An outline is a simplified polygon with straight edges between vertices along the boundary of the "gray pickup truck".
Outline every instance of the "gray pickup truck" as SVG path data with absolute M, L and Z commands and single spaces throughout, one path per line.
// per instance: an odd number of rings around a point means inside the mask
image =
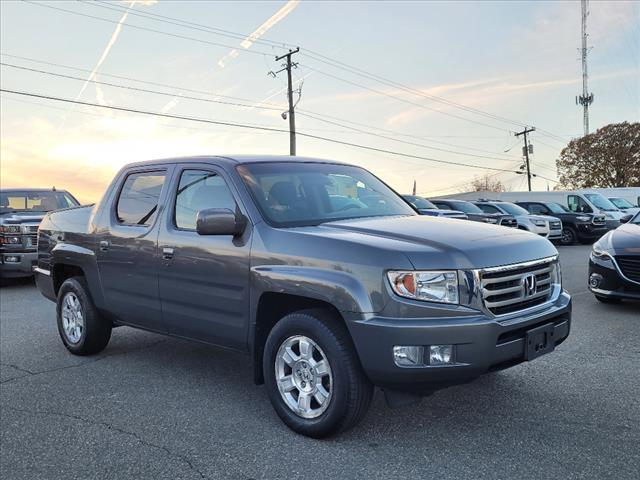
M 323 437 L 354 426 L 367 412 L 375 385 L 382 388 L 391 407 L 408 403 L 447 385 L 467 382 L 486 372 L 502 369 L 553 351 L 570 334 L 571 300 L 563 288 L 557 251 L 549 241 L 531 233 L 491 225 L 419 215 L 403 198 L 366 170 L 348 164 L 297 157 L 239 156 L 231 158 L 210 156 L 172 159 L 132 164 L 120 170 L 99 204 L 47 214 L 39 230 L 37 285 L 44 295 L 57 303 L 58 330 L 66 349 L 81 356 L 104 350 L 114 327 L 125 325 L 243 351 L 252 357 L 256 383 L 264 383 L 275 411 L 290 428 L 308 436 Z

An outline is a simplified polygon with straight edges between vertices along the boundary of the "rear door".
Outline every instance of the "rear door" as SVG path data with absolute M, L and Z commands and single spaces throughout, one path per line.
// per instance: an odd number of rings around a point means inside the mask
M 203 164 L 181 165 L 176 171 L 175 180 L 168 199 L 168 208 L 163 218 L 159 239 L 159 248 L 162 258 L 159 275 L 159 289 L 164 321 L 170 333 L 182 336 L 242 350 L 246 349 L 249 313 L 249 280 L 250 244 L 252 232 L 250 223 L 242 236 L 222 235 L 199 235 L 196 231 L 196 216 L 199 210 L 211 208 L 225 208 L 246 214 L 233 187 L 221 169 Z
M 162 321 L 158 291 L 158 260 L 157 244 L 159 217 L 171 168 L 151 168 L 133 169 L 122 175 L 109 202 L 108 210 L 103 212 L 103 224 L 98 231 L 98 265 L 104 295 L 110 311 L 123 322 L 156 331 L 165 331 Z

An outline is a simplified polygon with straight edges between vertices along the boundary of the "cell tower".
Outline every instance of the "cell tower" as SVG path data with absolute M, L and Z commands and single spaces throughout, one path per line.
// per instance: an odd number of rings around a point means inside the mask
M 588 8 L 588 0 L 581 0 L 582 23 L 581 34 L 582 46 L 581 53 L 583 88 L 582 95 L 576 97 L 576 104 L 583 105 L 583 112 L 584 134 L 585 136 L 589 134 L 589 106 L 594 100 L 593 94 L 588 92 L 588 78 L 587 57 L 589 48 L 587 46 L 587 18 L 589 13 Z

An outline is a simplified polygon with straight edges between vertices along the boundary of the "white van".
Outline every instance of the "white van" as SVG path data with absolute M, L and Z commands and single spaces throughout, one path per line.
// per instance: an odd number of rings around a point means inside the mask
M 625 212 L 632 214 L 640 211 L 640 187 L 618 187 L 616 188 L 603 188 L 591 189 L 599 193 L 600 193 L 611 201 L 616 207 Z
M 486 191 L 461 193 L 447 196 L 468 200 L 474 200 L 489 199 L 511 201 L 511 202 L 538 201 L 556 202 L 567 207 L 570 211 L 578 213 L 598 213 L 606 216 L 606 224 L 609 229 L 616 228 L 620 225 L 622 219 L 630 214 L 620 210 L 613 203 L 600 193 L 594 189 L 579 190 L 519 192 L 490 192 Z

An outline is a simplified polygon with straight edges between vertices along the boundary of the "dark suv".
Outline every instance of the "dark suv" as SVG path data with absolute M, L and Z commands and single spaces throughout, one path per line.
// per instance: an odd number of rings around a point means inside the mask
M 472 203 L 464 200 L 452 199 L 430 199 L 431 202 L 441 209 L 458 210 L 464 212 L 467 216 L 469 220 L 486 223 L 499 225 L 507 227 L 516 228 L 518 227 L 517 221 L 512 215 L 497 213 L 487 213 Z
M 43 295 L 57 303 L 56 315 L 59 333 L 66 348 L 76 355 L 96 354 L 107 346 L 113 327 L 125 325 L 217 345 L 252 355 L 255 382 L 265 383 L 268 396 L 279 417 L 294 430 L 317 438 L 354 426 L 367 411 L 376 384 L 394 406 L 454 383 L 464 383 L 488 371 L 505 368 L 550 352 L 570 335 L 571 301 L 562 286 L 557 250 L 546 240 L 522 231 L 477 223 L 420 215 L 377 177 L 357 166 L 307 158 L 255 156 L 227 157 L 212 156 L 171 159 L 132 164 L 120 170 L 99 204 L 51 213 L 45 217 L 39 231 L 37 283 Z
M 555 202 L 529 201 L 515 202 L 530 213 L 536 215 L 547 215 L 559 218 L 562 222 L 562 235 L 560 241 L 561 245 L 571 245 L 577 242 L 586 243 L 592 243 L 603 235 L 609 230 L 606 224 L 606 220 L 605 216 L 601 214 L 585 213 L 578 213 L 572 212 L 562 205 Z

